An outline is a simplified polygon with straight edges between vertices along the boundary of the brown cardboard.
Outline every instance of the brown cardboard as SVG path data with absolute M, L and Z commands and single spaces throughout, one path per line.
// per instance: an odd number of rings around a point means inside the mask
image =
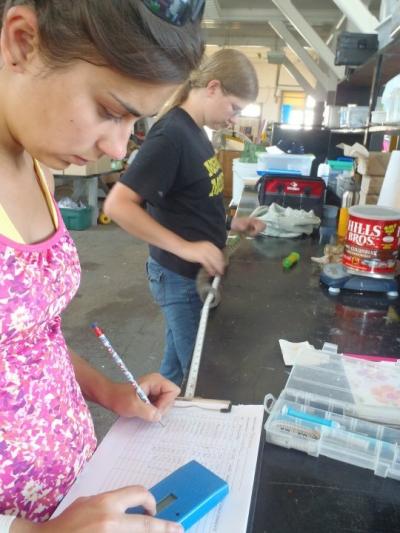
M 64 169 L 63 174 L 65 175 L 86 176 L 97 175 L 111 172 L 116 169 L 114 160 L 108 157 L 104 156 L 97 160 L 98 161 L 91 162 L 86 165 L 82 166 L 78 165 L 71 165 Z
M 362 177 L 361 186 L 361 191 L 366 193 L 367 194 L 379 194 L 384 180 L 384 176 L 373 176 L 365 175 Z
M 366 198 L 366 202 L 364 202 L 368 205 L 376 205 L 378 201 L 379 197 L 379 195 L 368 195 Z
M 379 195 L 380 194 L 370 194 L 366 192 L 361 190 L 360 193 L 359 205 L 376 205 L 378 201 Z
M 390 156 L 390 152 L 370 152 L 367 159 L 362 158 L 358 159 L 358 164 L 357 169 L 360 174 L 372 176 L 384 176 L 389 162 Z

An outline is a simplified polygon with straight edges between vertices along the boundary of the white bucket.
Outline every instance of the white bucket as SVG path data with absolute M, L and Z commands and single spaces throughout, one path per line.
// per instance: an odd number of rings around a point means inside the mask
M 238 159 L 233 159 L 233 176 L 232 199 L 232 204 L 238 205 L 240 200 L 243 189 L 245 184 L 256 184 L 260 176 L 257 173 L 257 163 L 246 163 L 242 162 Z
M 400 209 L 400 151 L 397 150 L 392 152 L 390 158 L 383 182 L 378 201 L 378 205 L 388 207 Z

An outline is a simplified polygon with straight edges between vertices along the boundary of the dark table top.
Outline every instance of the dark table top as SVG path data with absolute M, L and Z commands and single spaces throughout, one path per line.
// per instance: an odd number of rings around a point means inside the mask
M 283 339 L 294 342 L 308 341 L 320 350 L 325 341 L 337 344 L 340 352 L 346 352 L 400 356 L 400 301 L 387 299 L 386 295 L 359 295 L 350 293 L 331 296 L 319 281 L 320 266 L 310 261 L 310 256 L 322 256 L 322 246 L 314 238 L 286 239 L 262 237 L 252 240 L 244 240 L 232 257 L 222 285 L 222 303 L 210 314 L 196 392 L 199 396 L 231 400 L 233 403 L 260 404 L 268 392 L 277 397 L 285 385 L 291 368 L 284 366 L 278 340 Z M 378 477 L 371 471 L 322 457 L 315 458 L 294 450 L 289 450 L 265 443 L 259 473 L 260 481 L 255 502 L 254 520 L 250 529 L 253 533 L 293 533 L 299 531 L 307 533 L 338 533 L 343 532 L 366 533 L 400 532 L 400 482 Z M 255 193 L 245 191 L 239 209 L 239 216 L 249 214 L 256 203 Z M 301 254 L 300 262 L 289 271 L 283 271 L 281 261 L 293 250 Z

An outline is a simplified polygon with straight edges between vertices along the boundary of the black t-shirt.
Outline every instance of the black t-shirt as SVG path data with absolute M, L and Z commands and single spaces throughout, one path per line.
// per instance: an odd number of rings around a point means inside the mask
M 161 224 L 186 240 L 193 242 L 204 240 L 210 241 L 222 250 L 226 242 L 225 214 L 223 199 L 223 173 L 219 162 L 215 155 L 214 150 L 203 129 L 198 126 L 187 112 L 180 108 L 173 108 L 152 127 L 145 141 L 128 170 L 121 178 L 121 182 L 139 194 L 146 201 L 147 209 L 151 216 Z M 154 246 L 150 246 L 150 255 L 163 266 L 186 277 L 194 278 L 200 268 L 199 264 L 185 261 L 175 255 Z

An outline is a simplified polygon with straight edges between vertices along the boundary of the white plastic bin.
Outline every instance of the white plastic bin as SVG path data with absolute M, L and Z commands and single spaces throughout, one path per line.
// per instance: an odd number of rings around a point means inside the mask
M 233 205 L 238 205 L 239 203 L 244 186 L 245 183 L 250 183 L 255 185 L 259 178 L 259 176 L 257 173 L 257 163 L 246 163 L 242 162 L 238 159 L 233 159 L 233 179 L 232 202 Z
M 268 171 L 272 172 L 274 171 L 298 174 L 305 176 L 309 176 L 311 171 L 312 163 L 315 158 L 315 156 L 311 154 L 302 155 L 294 154 L 270 154 L 260 152 L 262 153 L 257 153 L 258 161 L 257 173 L 260 175 Z
M 368 123 L 369 113 L 369 106 L 361 106 L 349 105 L 345 107 L 341 107 L 340 118 L 340 127 L 351 128 L 360 128 L 364 127 Z
M 348 106 L 347 117 L 347 126 L 350 128 L 361 128 L 367 125 L 369 116 L 369 106 Z

